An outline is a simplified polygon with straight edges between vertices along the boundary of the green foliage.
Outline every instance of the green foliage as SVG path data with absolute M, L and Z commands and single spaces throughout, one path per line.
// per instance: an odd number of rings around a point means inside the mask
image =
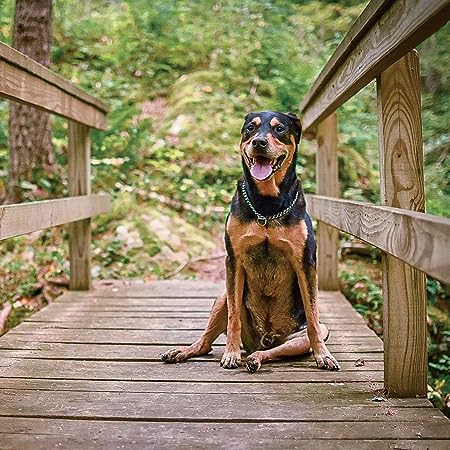
M 380 286 L 373 282 L 370 277 L 354 272 L 341 271 L 340 276 L 341 286 L 342 290 L 346 296 L 351 302 L 356 310 L 363 316 L 370 326 L 378 335 L 382 336 L 382 313 L 383 299 Z

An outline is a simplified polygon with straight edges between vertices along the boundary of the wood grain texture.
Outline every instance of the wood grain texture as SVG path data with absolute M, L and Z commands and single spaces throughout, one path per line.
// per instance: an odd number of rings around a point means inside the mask
M 91 192 L 90 169 L 90 148 L 89 127 L 69 120 L 69 143 L 68 147 L 69 159 L 69 191 L 70 195 L 89 195 Z M 68 226 L 69 236 L 70 272 L 70 289 L 75 290 L 89 290 L 91 286 L 91 237 L 90 218 L 72 223 Z
M 414 51 L 408 54 L 382 73 L 377 81 L 379 127 L 381 200 L 383 204 L 415 211 L 424 212 L 425 208 L 424 193 L 423 150 L 420 89 L 421 91 L 419 55 Z M 384 254 L 383 259 L 384 336 L 385 348 L 385 386 L 390 394 L 402 397 L 425 396 L 427 392 L 427 322 L 425 278 L 424 273 L 392 256 Z
M 38 77 L 50 84 L 51 84 L 86 103 L 94 106 L 105 114 L 109 112 L 109 107 L 104 103 L 98 99 L 80 89 L 57 74 L 20 52 L 0 41 L 0 60 L 4 60 L 20 69 Z
M 61 199 L 49 200 L 11 205 L 0 206 L 0 240 L 6 239 L 59 225 L 94 216 L 101 213 L 106 212 L 110 209 L 110 199 L 108 195 L 104 194 L 63 198 Z
M 329 408 L 323 410 L 316 408 L 317 401 L 322 397 L 322 393 L 313 394 L 302 391 L 277 395 L 277 403 L 273 402 L 272 395 L 258 394 L 257 403 L 253 394 L 243 392 L 236 395 L 225 393 L 175 393 L 167 392 L 155 393 L 99 392 L 95 393 L 95 402 L 92 401 L 93 392 L 55 391 L 42 392 L 35 390 L 2 390 L 0 394 L 0 415 L 11 415 L 54 418 L 71 418 L 136 420 L 166 420 L 175 419 L 188 422 L 195 420 L 207 422 L 213 413 L 217 421 L 255 421 L 261 423 L 283 421 L 295 422 L 302 421 L 347 421 L 370 420 L 374 422 L 385 421 L 380 405 L 371 401 L 371 393 L 353 393 L 353 399 L 350 403 L 346 393 L 336 392 L 328 397 Z M 426 399 L 412 399 L 407 404 L 399 399 L 391 399 L 391 408 L 397 412 L 396 420 L 415 421 L 422 415 L 430 417 L 431 407 L 424 406 Z M 20 412 L 17 405 L 26 404 L 26 413 Z M 45 413 L 42 409 L 43 401 L 49 406 Z M 232 408 L 237 401 L 241 404 L 239 408 Z
M 146 448 L 169 449 L 179 448 L 212 449 L 273 449 L 318 448 L 327 450 L 339 448 L 352 449 L 370 449 L 374 450 L 390 448 L 427 449 L 439 450 L 448 448 L 448 431 L 440 424 L 427 421 L 421 424 L 392 420 L 376 422 L 367 427 L 367 422 L 344 421 L 320 422 L 307 421 L 267 423 L 180 423 L 168 421 L 158 422 L 124 422 L 101 420 L 87 424 L 85 420 L 46 419 L 38 418 L 16 417 L 18 418 L 0 418 L 0 427 L 2 431 L 2 442 L 4 450 L 47 450 L 51 448 L 67 449 L 72 448 L 108 449 L 125 448 L 129 450 L 141 450 Z M 385 436 L 385 440 L 379 440 L 379 436 Z
M 318 194 L 333 197 L 339 197 L 338 169 L 337 158 L 337 116 L 334 112 L 320 123 L 318 127 L 317 138 L 318 146 L 316 158 L 316 185 Z M 324 290 L 339 290 L 338 267 L 338 255 L 339 235 L 337 230 L 324 223 L 319 221 L 317 232 L 318 258 L 317 265 L 318 281 L 319 289 Z
M 351 44 L 354 48 L 344 59 L 336 57 L 336 64 L 327 68 L 328 80 L 324 83 L 319 83 L 318 90 L 309 94 L 310 102 L 302 105 L 303 118 L 302 123 L 305 131 L 317 124 L 365 86 L 383 71 L 444 25 L 450 19 L 450 0 L 398 0 L 393 2 L 387 11 L 372 25 L 368 31 L 358 36 L 359 42 Z
M 348 200 L 336 199 L 312 195 L 306 195 L 308 210 L 312 216 L 340 230 L 351 234 L 373 245 L 447 284 L 450 283 L 450 267 L 448 257 L 450 253 L 450 220 L 445 218 L 430 215 L 422 213 L 395 208 Z
M 341 65 L 350 52 L 354 49 L 361 39 L 370 29 L 373 25 L 382 15 L 392 3 L 392 0 L 371 0 L 355 22 L 324 67 L 301 103 L 300 108 L 303 112 L 318 92 L 320 92 L 332 75 L 334 70 Z
M 362 319 L 339 292 L 319 291 L 319 309 L 330 321 L 332 330 L 328 346 L 342 364 L 342 371 L 336 372 L 318 370 L 311 355 L 284 361 L 272 361 L 255 374 L 248 374 L 244 368 L 225 370 L 218 365 L 226 341 L 222 336 L 211 355 L 200 356 L 182 364 L 168 365 L 159 361 L 159 354 L 177 343 L 189 342 L 199 336 L 200 321 L 191 311 L 199 308 L 206 314 L 213 298 L 203 297 L 205 293 L 219 292 L 224 286 L 199 282 L 200 297 L 196 298 L 195 281 L 160 282 L 123 284 L 118 292 L 111 292 L 111 284 L 96 289 L 95 294 L 69 291 L 63 301 L 52 303 L 30 320 L 26 321 L 0 338 L 0 421 L 2 449 L 79 448 L 183 448 L 293 448 L 297 446 L 327 448 L 384 448 L 402 445 L 417 448 L 423 443 L 430 448 L 445 448 L 449 441 L 448 420 L 425 399 L 390 399 L 380 403 L 372 401 L 383 380 L 382 342 L 364 324 Z M 178 329 L 172 325 L 177 317 L 188 329 Z M 131 313 L 131 318 L 114 316 L 119 307 L 121 314 Z M 361 357 L 365 360 L 363 366 L 354 365 Z M 339 323 L 349 317 L 354 323 Z M 418 445 L 416 433 L 421 433 L 422 437 Z M 191 297 L 182 298 L 187 289 Z
M 94 128 L 102 130 L 106 129 L 106 117 L 104 113 L 92 105 L 85 103 L 78 98 L 70 95 L 56 86 L 48 83 L 42 79 L 25 71 L 24 71 L 4 60 L 0 59 L 0 97 L 4 97 L 27 105 L 36 107 L 43 110 L 87 125 Z

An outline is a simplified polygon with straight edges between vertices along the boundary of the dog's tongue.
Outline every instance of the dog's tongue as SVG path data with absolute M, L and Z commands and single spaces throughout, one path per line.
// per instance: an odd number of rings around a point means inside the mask
M 272 167 L 269 163 L 265 163 L 255 162 L 251 169 L 251 174 L 255 179 L 259 180 L 263 180 L 270 176 L 272 172 Z

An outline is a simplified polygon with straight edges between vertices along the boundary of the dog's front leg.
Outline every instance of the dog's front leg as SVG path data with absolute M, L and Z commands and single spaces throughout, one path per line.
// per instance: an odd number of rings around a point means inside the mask
M 228 257 L 226 263 L 227 304 L 228 310 L 227 335 L 227 341 L 225 351 L 220 363 L 223 368 L 230 369 L 235 368 L 241 365 L 241 352 L 240 348 L 241 340 L 241 312 L 245 273 L 242 265 L 236 260 Z
M 317 365 L 320 369 L 337 370 L 341 369 L 339 364 L 326 347 L 320 327 L 317 299 L 318 288 L 317 281 L 317 273 L 314 267 L 299 267 L 302 265 L 298 263 L 296 272 L 303 301 L 307 324 L 307 329 L 308 335 Z

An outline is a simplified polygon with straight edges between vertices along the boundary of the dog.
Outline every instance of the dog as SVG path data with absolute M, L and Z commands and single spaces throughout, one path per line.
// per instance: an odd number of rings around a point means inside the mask
M 241 342 L 248 355 L 245 368 L 253 374 L 268 360 L 307 354 L 312 350 L 318 367 L 324 369 L 339 370 L 340 366 L 328 350 L 325 343 L 329 333 L 325 325 L 320 323 L 317 304 L 316 246 L 311 219 L 306 211 L 306 205 L 301 183 L 296 174 L 296 163 L 298 147 L 302 132 L 301 121 L 295 114 L 269 111 L 247 113 L 241 132 L 240 151 L 244 175 L 238 182 L 225 225 L 226 265 L 226 290 L 214 302 L 205 330 L 199 339 L 190 346 L 172 349 L 161 355 L 161 359 L 167 363 L 180 362 L 196 356 L 207 354 L 212 350 L 212 344 L 220 334 L 227 333 L 226 349 L 219 365 L 226 369 L 238 368 L 241 364 Z

